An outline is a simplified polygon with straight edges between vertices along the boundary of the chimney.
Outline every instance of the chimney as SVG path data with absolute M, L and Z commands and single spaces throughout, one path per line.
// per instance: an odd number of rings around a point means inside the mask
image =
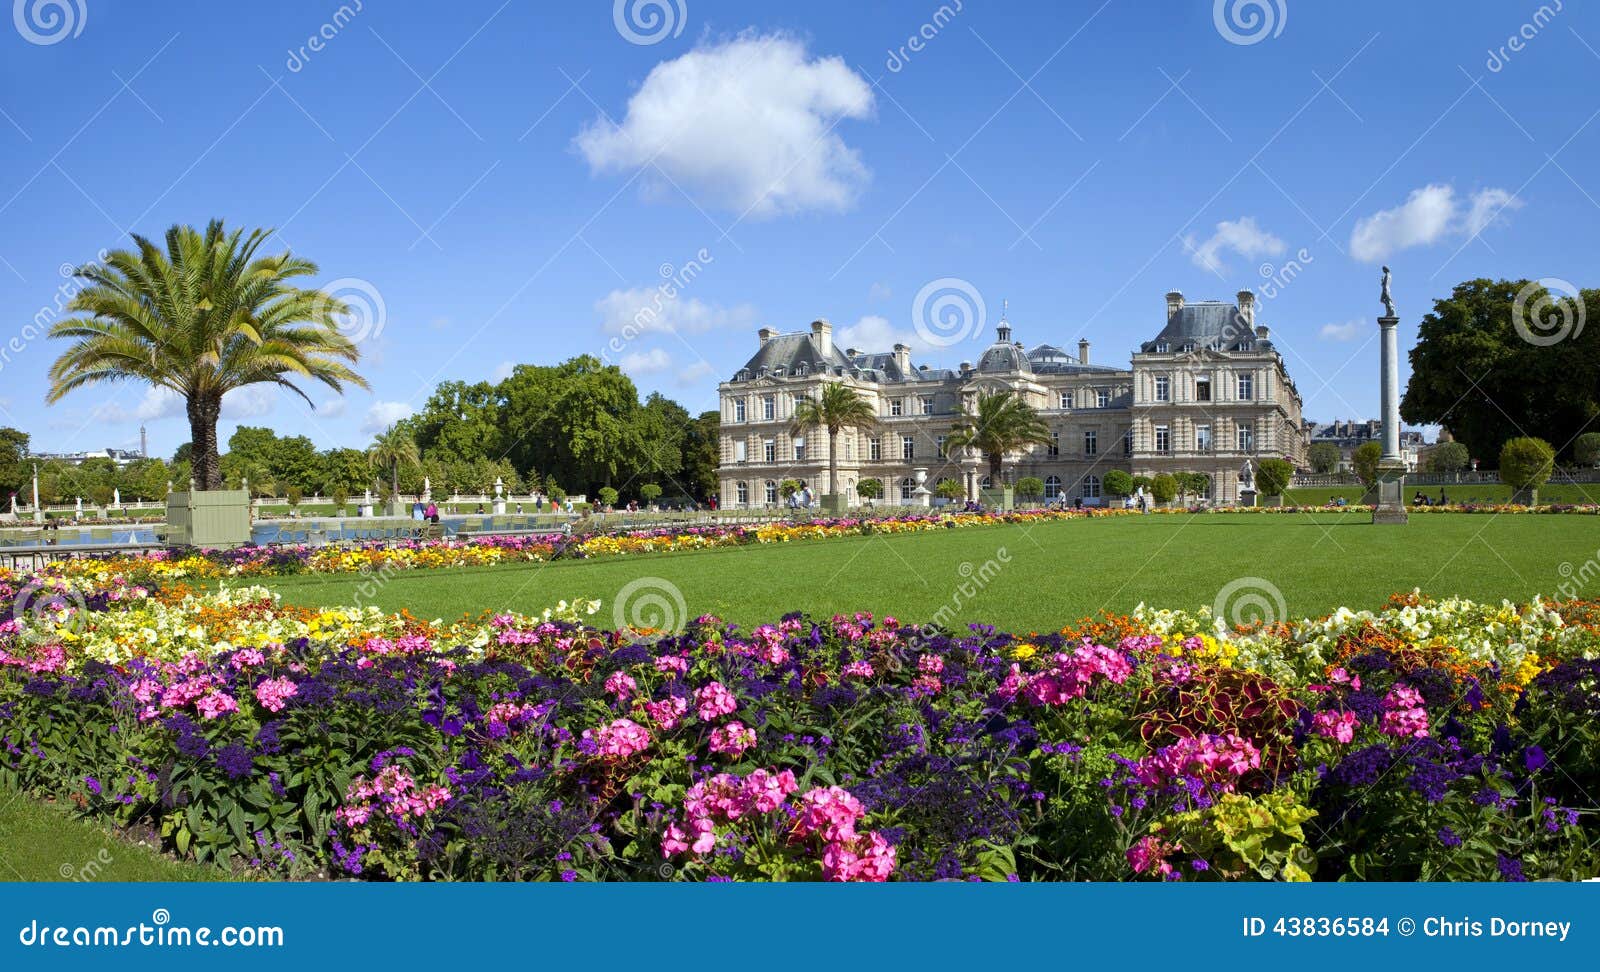
M 910 355 L 911 350 L 908 345 L 896 343 L 893 348 L 894 357 L 896 366 L 902 375 L 907 375 L 911 372 Z
M 959 368 L 961 375 L 966 375 L 970 374 L 973 368 L 972 362 L 968 361 L 961 361 Z
M 1260 325 L 1255 328 L 1256 337 L 1260 340 L 1265 341 L 1270 338 L 1270 328 L 1264 325 Z
M 763 327 L 758 333 L 760 344 L 762 347 L 778 334 L 776 330 L 769 327 Z
M 853 359 L 862 353 L 856 348 L 848 348 L 845 353 L 847 357 L 848 357 Z
M 1255 305 L 1255 296 L 1252 290 L 1240 290 L 1237 295 L 1237 303 L 1239 314 L 1245 328 L 1254 329 Z
M 1078 343 L 1080 364 L 1085 365 L 1090 364 L 1090 342 L 1086 339 L 1081 339 Z
M 827 320 L 817 320 L 812 323 L 813 342 L 816 346 L 819 353 L 823 358 L 830 358 L 833 352 L 832 333 L 832 326 Z
M 1169 319 L 1184 308 L 1184 299 L 1182 293 L 1178 291 L 1172 291 L 1166 294 L 1167 316 Z

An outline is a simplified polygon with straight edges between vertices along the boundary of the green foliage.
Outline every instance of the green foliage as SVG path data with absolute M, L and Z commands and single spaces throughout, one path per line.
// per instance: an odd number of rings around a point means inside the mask
M 644 503 L 649 504 L 654 503 L 662 494 L 662 489 L 659 485 L 652 483 L 643 484 L 639 489 L 639 494 Z
M 285 497 L 288 503 L 292 507 L 297 507 L 301 502 L 303 498 L 303 492 L 300 487 L 291 485 L 285 489 Z
M 965 497 L 965 488 L 959 480 L 947 477 L 939 480 L 936 484 L 934 492 L 939 497 L 950 501 L 959 500 Z
M 366 453 L 375 470 L 390 472 L 391 495 L 400 495 L 400 469 L 412 470 L 420 464 L 419 450 L 410 430 L 396 424 L 376 437 Z
M 955 426 L 947 440 L 947 449 L 973 448 L 984 456 L 988 464 L 991 481 L 998 484 L 1001 480 L 1002 467 L 1005 454 L 1017 451 L 1031 445 L 1042 445 L 1052 442 L 1050 430 L 1027 401 L 1009 392 L 983 393 L 978 397 L 975 411 L 964 414 Z
M 1553 471 L 1555 453 L 1550 444 L 1542 439 L 1530 437 L 1518 437 L 1507 441 L 1500 451 L 1499 466 L 1501 480 L 1507 485 L 1518 490 L 1537 488 L 1547 482 Z
M 1108 495 L 1116 497 L 1125 497 L 1133 494 L 1135 490 L 1134 477 L 1125 470 L 1117 469 L 1111 469 L 1106 472 L 1102 480 L 1103 491 Z
M 786 478 L 779 483 L 779 496 L 786 499 L 803 489 L 805 485 L 801 480 L 792 478 Z
M 1352 456 L 1352 466 L 1357 476 L 1364 485 L 1370 488 L 1376 483 L 1378 466 L 1382 456 L 1382 445 L 1374 440 L 1364 443 L 1355 449 Z
M 1315 811 L 1300 804 L 1293 790 L 1280 790 L 1260 795 L 1224 794 L 1212 806 L 1167 817 L 1156 826 L 1161 838 L 1181 846 L 1184 851 L 1205 860 L 1218 878 L 1277 880 L 1298 882 L 1309 881 L 1316 867 L 1316 855 L 1308 845 L 1303 826 L 1317 815 Z
M 1293 464 L 1280 458 L 1268 458 L 1262 460 L 1257 464 L 1255 481 L 1258 491 L 1265 497 L 1281 496 L 1293 477 L 1295 470 Z
M 838 472 L 839 462 L 838 435 L 848 429 L 867 428 L 876 423 L 876 414 L 872 405 L 852 388 L 841 381 L 823 382 L 819 395 L 805 397 L 798 401 L 792 426 L 798 434 L 815 429 L 826 429 L 829 442 L 829 494 L 838 494 Z
M 317 275 L 317 265 L 289 254 L 256 255 L 271 234 L 265 230 L 227 232 L 219 219 L 202 232 L 177 224 L 168 230 L 163 248 L 134 233 L 135 250 L 116 250 L 97 263 L 78 268 L 75 276 L 86 283 L 68 306 L 73 316 L 53 323 L 49 336 L 74 342 L 51 366 L 48 401 L 55 402 L 76 389 L 104 382 L 129 380 L 176 391 L 185 398 L 195 453 L 193 465 L 202 490 L 221 486 L 216 427 L 226 392 L 263 383 L 289 389 L 311 403 L 298 381 L 316 381 L 337 391 L 350 384 L 367 387 L 366 382 L 348 366 L 360 357 L 356 345 L 338 329 L 349 307 L 332 295 L 295 286 L 295 279 Z
M 1045 488 L 1044 482 L 1038 477 L 1029 476 L 1023 478 L 1018 481 L 1015 488 L 1018 495 L 1028 499 L 1034 499 L 1043 495 Z
M 1452 441 L 1437 445 L 1428 458 L 1431 471 L 1445 473 L 1456 472 L 1466 469 L 1471 462 L 1467 447 L 1460 442 Z
M 1170 503 L 1178 494 L 1178 485 L 1174 476 L 1167 473 L 1162 473 L 1155 476 L 1151 481 L 1150 491 L 1154 500 L 1160 503 Z
M 1574 460 L 1579 466 L 1590 467 L 1600 466 L 1600 432 L 1589 432 L 1579 436 L 1574 443 Z
M 1338 445 L 1330 442 L 1318 442 L 1310 446 L 1308 453 L 1308 459 L 1312 470 L 1316 473 L 1324 475 L 1334 473 L 1338 468 L 1342 460 L 1342 452 Z
M 25 461 L 29 450 L 29 436 L 16 428 L 0 427 L 0 501 L 14 494 L 23 494 L 31 490 L 31 464 Z M 31 497 L 24 501 L 31 502 Z
M 1209 495 L 1211 480 L 1209 474 L 1194 472 L 1180 472 L 1173 475 L 1180 496 L 1191 496 L 1200 497 Z
M 856 491 L 861 498 L 868 500 L 876 500 L 882 497 L 884 493 L 884 486 L 881 480 L 874 478 L 860 480 L 856 487 Z
M 598 501 L 604 506 L 614 506 L 617 502 L 619 498 L 618 492 L 614 487 L 607 486 L 601 488 L 598 492 Z
M 1555 442 L 1570 443 L 1600 414 L 1600 328 L 1572 326 L 1580 314 L 1591 323 L 1600 319 L 1600 290 L 1583 290 L 1581 309 L 1570 300 L 1547 301 L 1550 296 L 1535 282 L 1479 279 L 1461 283 L 1419 323 L 1417 346 L 1410 352 L 1411 377 L 1401 404 L 1402 418 L 1414 424 L 1445 424 L 1473 456 L 1494 457 L 1505 442 L 1527 429 L 1538 430 Z M 1518 328 L 1518 295 L 1526 292 L 1520 307 L 1522 332 Z M 1530 341 L 1523 332 L 1545 342 Z

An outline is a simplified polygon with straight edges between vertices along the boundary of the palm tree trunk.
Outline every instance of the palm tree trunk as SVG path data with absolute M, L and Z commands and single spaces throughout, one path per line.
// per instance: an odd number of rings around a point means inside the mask
M 192 473 L 197 489 L 204 491 L 222 488 L 217 436 L 217 425 L 220 413 L 220 398 L 201 395 L 189 398 L 186 403 L 186 409 L 191 428 L 192 464 Z
M 398 481 L 398 458 L 393 459 L 392 474 L 392 480 L 394 499 L 398 500 L 399 496 Z
M 829 483 L 831 495 L 838 496 L 838 462 L 837 445 L 838 431 L 834 429 L 829 429 L 829 470 L 830 476 Z
M 990 471 L 991 484 L 991 488 L 996 489 L 1001 489 L 1005 486 L 1002 481 L 1002 473 L 1003 453 L 991 453 L 988 458 Z

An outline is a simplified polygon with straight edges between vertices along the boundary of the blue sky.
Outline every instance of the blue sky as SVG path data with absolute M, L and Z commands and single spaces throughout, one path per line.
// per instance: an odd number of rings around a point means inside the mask
M 51 452 L 136 444 L 141 421 L 160 455 L 189 437 L 180 409 L 135 387 L 84 391 L 46 408 L 44 374 L 57 351 L 30 326 L 62 293 L 61 268 L 180 222 L 271 226 L 363 312 L 351 321 L 373 389 L 311 411 L 288 395 L 243 395 L 230 402 L 221 435 L 241 421 L 309 435 L 322 446 L 365 444 L 374 428 L 421 404 L 438 380 L 494 378 L 513 362 L 553 363 L 581 352 L 605 356 L 695 411 L 715 404 L 715 384 L 746 360 L 761 325 L 794 331 L 823 316 L 859 347 L 907 339 L 933 365 L 977 358 L 1006 302 L 1018 339 L 1072 346 L 1086 336 L 1098 362 L 1120 362 L 1161 327 L 1166 290 L 1203 300 L 1254 288 L 1314 418 L 1375 416 L 1378 263 L 1392 265 L 1406 348 L 1419 316 L 1456 283 L 1476 276 L 1556 278 L 1594 286 L 1600 138 L 1600 15 L 1570 3 L 1231 2 L 947 3 L 822 2 L 799 5 L 676 0 L 638 6 L 461 0 L 448 4 L 283 0 L 270 4 L 65 0 L 37 16 L 18 3 L 0 38 L 0 420 L 23 428 Z M 683 285 L 644 334 L 625 327 L 668 279 Z

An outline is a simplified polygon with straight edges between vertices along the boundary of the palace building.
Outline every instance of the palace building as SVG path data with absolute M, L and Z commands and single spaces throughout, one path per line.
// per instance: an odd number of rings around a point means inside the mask
M 1103 476 L 1114 468 L 1145 476 L 1182 471 L 1210 476 L 1209 502 L 1238 502 L 1242 467 L 1273 456 L 1304 466 L 1307 443 L 1301 400 L 1266 326 L 1256 323 L 1254 293 L 1242 290 L 1235 301 L 1186 302 L 1178 291 L 1166 295 L 1165 325 L 1132 353 L 1129 367 L 1094 364 L 1088 340 L 1080 340 L 1075 354 L 1049 343 L 1028 347 L 1013 337 L 1013 326 L 1003 315 L 994 342 L 976 360 L 953 370 L 916 364 L 905 344 L 883 352 L 836 347 L 829 322 L 815 321 L 808 332 L 782 333 L 763 327 L 757 352 L 731 379 L 719 385 L 721 420 L 720 498 L 724 509 L 779 506 L 781 482 L 799 479 L 820 497 L 830 486 L 827 430 L 794 431 L 795 402 L 830 381 L 846 383 L 873 405 L 878 417 L 874 427 L 840 432 L 839 485 L 851 506 L 862 504 L 856 486 L 865 479 L 880 480 L 886 505 L 924 503 L 937 482 L 954 478 L 971 499 L 990 484 L 984 459 L 970 450 L 946 449 L 946 439 L 980 394 L 1006 390 L 1026 399 L 1050 428 L 1053 441 L 1006 457 L 1004 474 L 1010 485 L 1027 476 L 1043 481 L 1046 500 L 1104 504 Z

